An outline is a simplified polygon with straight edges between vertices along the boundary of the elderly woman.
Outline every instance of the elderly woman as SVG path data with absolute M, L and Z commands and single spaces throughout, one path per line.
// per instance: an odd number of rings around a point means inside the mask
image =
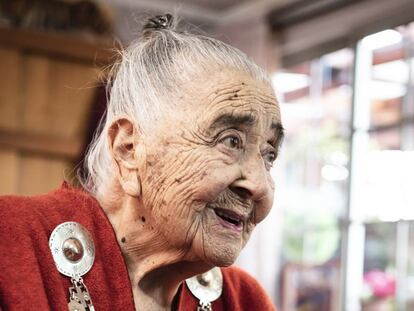
M 277 156 L 278 148 L 283 135 L 279 108 L 266 73 L 238 50 L 219 41 L 207 37 L 175 31 L 171 15 L 152 18 L 144 28 L 142 37 L 128 48 L 114 71 L 105 121 L 91 146 L 86 158 L 87 178 L 82 180 L 84 191 L 65 184 L 56 191 L 37 197 L 1 197 L 0 202 L 0 272 L 0 305 L 5 310 L 213 310 L 274 310 L 272 304 L 256 281 L 240 269 L 230 267 L 248 240 L 253 228 L 266 217 L 272 207 L 274 187 L 269 171 Z

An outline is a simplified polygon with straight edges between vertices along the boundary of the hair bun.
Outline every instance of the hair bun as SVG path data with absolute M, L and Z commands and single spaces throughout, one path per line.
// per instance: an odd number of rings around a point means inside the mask
M 144 25 L 143 30 L 144 35 L 146 35 L 151 32 L 155 30 L 169 29 L 172 28 L 173 22 L 173 17 L 171 14 L 167 13 L 163 15 L 158 15 L 154 17 L 149 19 L 147 23 Z

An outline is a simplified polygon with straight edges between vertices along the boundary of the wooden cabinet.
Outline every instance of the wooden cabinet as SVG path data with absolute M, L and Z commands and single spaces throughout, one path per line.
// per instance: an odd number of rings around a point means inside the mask
M 64 178 L 72 178 L 75 163 L 83 149 L 90 125 L 88 125 L 91 109 L 95 99 L 97 87 L 101 86 L 104 67 L 114 60 L 114 47 L 107 43 L 90 42 L 77 38 L 54 34 L 44 34 L 12 29 L 0 29 L 0 194 L 34 194 L 46 192 L 58 186 Z

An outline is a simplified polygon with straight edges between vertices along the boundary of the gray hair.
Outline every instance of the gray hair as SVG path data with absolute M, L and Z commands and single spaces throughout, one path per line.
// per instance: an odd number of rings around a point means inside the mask
M 106 117 L 102 122 L 87 152 L 84 163 L 85 172 L 80 181 L 84 188 L 98 199 L 106 192 L 113 182 L 113 169 L 107 133 L 108 129 L 116 118 L 123 115 L 129 116 L 136 124 L 142 133 L 152 131 L 157 125 L 157 121 L 179 104 L 178 99 L 186 82 L 190 82 L 194 75 L 209 71 L 213 65 L 216 68 L 233 68 L 250 74 L 253 78 L 263 81 L 269 82 L 268 75 L 242 52 L 237 49 L 218 40 L 201 35 L 177 31 L 172 23 L 154 26 L 155 19 L 151 19 L 144 28 L 143 35 L 122 52 L 120 61 L 116 63 L 111 72 L 110 79 L 109 102 L 107 106 Z

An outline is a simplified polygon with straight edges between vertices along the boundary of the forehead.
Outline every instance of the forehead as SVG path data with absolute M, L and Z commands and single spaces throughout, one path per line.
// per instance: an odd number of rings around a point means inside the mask
M 193 86 L 189 92 L 191 112 L 196 116 L 199 122 L 206 123 L 223 115 L 227 115 L 231 114 L 249 116 L 250 120 L 269 123 L 281 123 L 279 106 L 277 102 L 273 91 L 271 87 L 268 83 L 252 78 L 249 74 L 235 70 L 226 69 L 217 71 L 211 74 L 206 74 L 197 78 L 192 82 Z

